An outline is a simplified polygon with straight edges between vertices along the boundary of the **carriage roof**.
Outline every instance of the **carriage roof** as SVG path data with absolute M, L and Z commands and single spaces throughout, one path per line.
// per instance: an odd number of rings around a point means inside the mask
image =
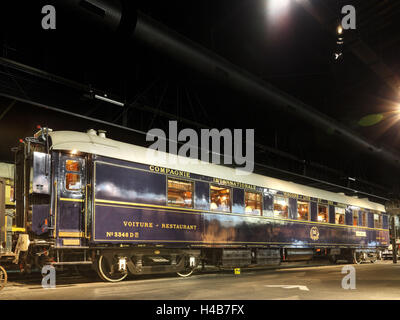
M 385 206 L 368 200 L 344 195 L 345 194 L 331 192 L 283 180 L 256 174 L 238 175 L 234 169 L 225 166 L 212 164 L 197 160 L 182 157 L 157 151 L 154 151 L 153 157 L 148 156 L 148 148 L 125 143 L 88 133 L 69 131 L 53 131 L 48 134 L 52 137 L 52 150 L 76 150 L 81 152 L 88 153 L 129 161 L 150 165 L 167 167 L 171 169 L 190 172 L 196 174 L 234 181 L 238 182 L 281 191 L 291 193 L 328 200 L 371 210 L 385 211 Z M 164 162 L 158 156 L 165 156 L 168 162 Z

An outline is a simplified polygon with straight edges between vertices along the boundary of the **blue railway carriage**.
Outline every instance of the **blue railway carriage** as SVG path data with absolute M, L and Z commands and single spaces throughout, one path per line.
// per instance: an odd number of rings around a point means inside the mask
M 354 197 L 347 196 L 255 174 L 237 175 L 234 169 L 193 160 L 183 164 L 177 156 L 155 152 L 151 156 L 146 148 L 119 142 L 106 138 L 104 132 L 90 130 L 86 133 L 67 131 L 53 131 L 44 127 L 32 137 L 26 139 L 15 149 L 16 179 L 16 226 L 22 231 L 14 235 L 13 247 L 19 250 L 13 259 L 24 271 L 50 264 L 61 268 L 66 265 L 91 266 L 103 280 L 114 282 L 123 280 L 128 274 L 142 274 L 174 272 L 187 277 L 201 264 L 213 265 L 225 268 L 251 266 L 278 265 L 283 261 L 311 260 L 317 255 L 322 255 L 331 260 L 345 259 L 355 263 L 376 260 L 389 243 L 388 217 L 383 205 Z

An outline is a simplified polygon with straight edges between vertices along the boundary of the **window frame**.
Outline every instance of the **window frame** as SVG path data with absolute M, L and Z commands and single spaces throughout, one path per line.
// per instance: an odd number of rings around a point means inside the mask
M 261 192 L 250 190 L 252 191 L 244 189 L 244 214 L 247 214 L 257 216 L 262 216 L 263 214 L 263 193 Z M 246 193 L 252 193 L 260 196 L 260 212 L 258 213 L 250 212 L 246 212 Z
M 345 208 L 338 206 L 334 206 L 335 210 L 335 224 L 338 225 L 346 225 L 346 212 Z M 338 214 L 343 216 L 343 223 L 337 223 L 336 220 L 336 215 Z M 337 214 L 336 209 L 339 208 L 343 210 L 345 211 L 342 213 L 338 213 Z
M 374 224 L 374 228 L 382 229 L 383 227 L 383 218 L 381 214 L 373 212 L 375 213 L 373 213 L 374 217 L 373 215 Z M 377 227 L 376 224 L 375 216 L 378 216 L 379 225 Z
M 285 197 L 284 195 L 275 195 L 277 194 L 273 195 L 273 218 L 278 219 L 289 219 L 289 197 Z M 277 218 L 275 215 L 275 199 L 278 198 L 283 198 L 285 201 L 287 205 L 287 217 L 278 216 Z
M 64 175 L 63 191 L 66 192 L 76 194 L 81 194 L 83 193 L 82 189 L 83 181 L 83 165 L 84 159 L 80 158 L 76 158 L 68 157 L 68 156 L 63 159 L 62 158 L 63 163 Z M 67 176 L 68 172 L 70 174 L 75 174 L 79 176 L 80 178 L 80 188 L 75 190 L 71 190 L 67 188 Z M 76 171 L 67 170 L 67 161 L 69 160 L 79 162 L 79 169 L 80 170 Z
M 209 186 L 209 197 L 210 207 L 210 211 L 218 213 L 232 213 L 232 209 L 233 205 L 232 206 L 233 198 L 233 191 L 232 187 L 227 186 L 215 183 L 210 183 Z M 229 211 L 225 211 L 211 208 L 212 200 L 211 194 L 212 186 L 214 186 L 230 190 L 229 193 L 229 207 L 230 205 Z
M 321 204 L 318 203 L 317 206 L 317 222 L 320 223 L 329 223 L 329 205 Z M 321 207 L 327 208 L 326 209 L 326 220 L 324 221 L 319 221 L 318 219 L 320 210 L 319 212 L 319 208 Z
M 296 217 L 298 221 L 311 221 L 311 203 L 310 201 L 298 200 L 297 198 L 297 217 Z M 307 216 L 307 220 L 300 219 L 299 210 L 299 202 L 303 202 L 302 203 L 308 204 Z
M 358 227 L 360 223 L 360 210 L 352 210 L 352 226 L 354 227 Z M 354 219 L 356 215 L 357 217 L 357 224 L 354 224 Z
M 368 227 L 368 216 L 366 211 L 360 210 L 359 213 L 359 218 L 362 223 L 360 226 L 361 227 Z
M 174 176 L 166 176 L 166 205 L 171 207 L 187 209 L 194 209 L 194 198 L 195 188 L 194 181 L 179 178 L 175 178 Z M 168 185 L 168 181 L 169 179 L 182 182 L 189 183 L 190 183 L 192 187 L 191 194 L 191 207 L 184 207 L 177 205 L 173 204 L 169 204 L 168 189 L 169 191 Z

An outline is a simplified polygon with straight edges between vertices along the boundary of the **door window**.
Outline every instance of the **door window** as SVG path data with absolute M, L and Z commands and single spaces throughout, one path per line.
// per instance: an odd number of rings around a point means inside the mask
M 81 180 L 81 165 L 80 161 L 71 159 L 67 159 L 65 162 L 65 168 L 66 172 L 65 177 L 65 189 L 72 192 L 80 192 L 81 190 L 82 185 Z

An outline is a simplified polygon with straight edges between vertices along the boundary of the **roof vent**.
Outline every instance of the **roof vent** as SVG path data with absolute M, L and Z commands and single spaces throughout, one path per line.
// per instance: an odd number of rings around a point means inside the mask
M 92 129 L 88 129 L 90 130 L 87 130 L 87 134 L 95 136 L 97 136 L 97 134 L 96 130 Z
M 102 138 L 106 138 L 106 131 L 102 130 L 98 130 L 98 136 Z

